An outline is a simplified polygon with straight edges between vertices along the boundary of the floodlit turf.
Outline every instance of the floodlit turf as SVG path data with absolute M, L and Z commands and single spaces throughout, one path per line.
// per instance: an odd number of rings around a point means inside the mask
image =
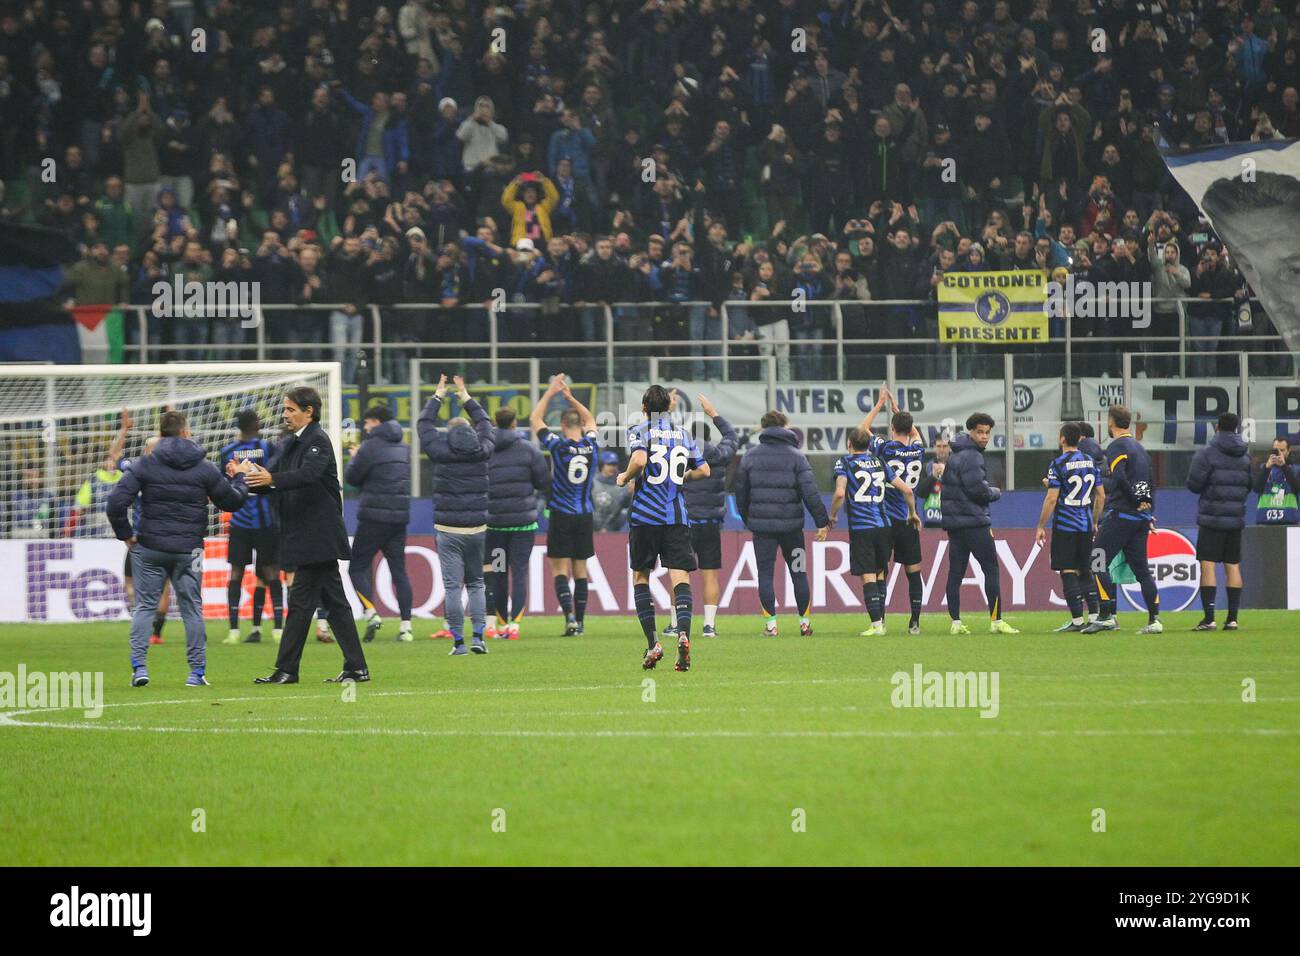
M 271 670 L 273 645 L 221 646 L 224 624 L 210 627 L 209 688 L 188 689 L 180 623 L 169 623 L 164 646 L 151 648 L 149 687 L 130 688 L 124 625 L 0 626 L 0 671 L 104 671 L 107 706 L 98 720 L 67 710 L 0 715 L 0 841 L 8 864 L 1099 864 L 1300 864 L 1295 794 L 1300 790 L 1300 667 L 1295 614 L 1247 611 L 1239 633 L 1190 634 L 1196 613 L 1168 615 L 1163 637 L 1136 637 L 1143 615 L 1121 615 L 1124 633 L 1092 636 L 1046 634 L 1063 619 L 1053 614 L 1016 614 L 1021 636 L 990 636 L 982 617 L 970 615 L 971 637 L 948 637 L 946 617 L 926 616 L 921 637 L 908 637 L 897 614 L 884 638 L 859 638 L 863 617 L 822 615 L 810 640 L 786 617 L 779 639 L 762 638 L 758 618 L 721 618 L 719 639 L 696 638 L 692 672 L 674 673 L 671 649 L 651 675 L 639 668 L 643 640 L 634 619 L 593 618 L 583 638 L 561 638 L 558 619 L 526 619 L 520 642 L 490 641 L 490 655 L 450 658 L 448 640 L 426 640 L 432 622 L 419 621 L 415 644 L 394 643 L 395 621 L 366 649 L 374 679 L 346 702 L 342 688 L 320 682 L 340 669 L 338 648 L 310 642 L 297 687 L 253 686 L 251 679 Z M 973 709 L 901 709 L 891 705 L 891 675 L 920 663 L 926 671 L 997 671 L 1000 709 L 993 719 Z M 1246 679 L 1253 680 L 1258 700 L 1242 702 Z M 194 832 L 197 809 L 207 830 Z

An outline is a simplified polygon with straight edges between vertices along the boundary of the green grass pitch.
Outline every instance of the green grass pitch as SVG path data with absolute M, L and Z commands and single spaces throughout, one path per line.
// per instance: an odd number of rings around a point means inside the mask
M 653 673 L 638 665 L 644 643 L 634 618 L 592 618 L 583 638 L 563 638 L 557 618 L 526 619 L 522 641 L 490 641 L 490 655 L 450 658 L 449 642 L 426 640 L 432 622 L 417 621 L 416 643 L 397 644 L 393 620 L 366 650 L 374 679 L 345 701 L 343 688 L 320 682 L 340 669 L 338 648 L 310 642 L 297 687 L 259 687 L 250 681 L 272 668 L 274 645 L 221 646 L 224 624 L 210 626 L 209 688 L 186 689 L 183 636 L 176 620 L 150 655 L 151 685 L 130 688 L 124 624 L 0 626 L 0 671 L 104 671 L 107 707 L 97 720 L 69 710 L 0 715 L 0 841 L 9 864 L 108 865 L 797 864 L 1294 865 L 1300 861 L 1294 802 L 1300 787 L 1300 662 L 1294 613 L 1245 611 L 1240 633 L 1190 633 L 1197 613 L 1168 614 L 1163 637 L 1135 636 L 1144 616 L 1121 614 L 1123 633 L 1093 636 L 1048 634 L 1060 615 L 1015 614 L 1021 636 L 977 633 L 950 638 L 944 616 L 926 616 L 921 637 L 907 637 L 896 614 L 887 637 L 859 638 L 863 616 L 819 615 L 814 638 L 800 639 L 794 619 L 783 618 L 780 638 L 762 638 L 758 618 L 722 616 L 720 638 L 696 638 L 693 670 L 674 673 L 671 648 Z M 920 663 L 926 671 L 997 671 L 1000 713 L 990 720 L 973 709 L 894 708 L 891 675 Z M 1243 702 L 1244 682 L 1254 682 L 1256 701 Z

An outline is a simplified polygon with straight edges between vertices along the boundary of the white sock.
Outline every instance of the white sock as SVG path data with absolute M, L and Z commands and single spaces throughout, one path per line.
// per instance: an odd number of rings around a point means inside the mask
M 717 610 L 717 605 L 704 604 L 704 627 L 710 627 L 714 626 Z
M 1081 617 L 1076 618 L 1072 616 L 1072 623 L 1075 625 L 1080 625 L 1085 623 L 1085 618 Z
M 410 632 L 412 629 L 412 622 L 409 620 L 404 620 L 400 622 L 399 629 L 400 632 Z
M 1090 622 L 1094 622 L 1099 619 L 1099 613 L 1089 613 L 1086 619 Z
M 230 635 L 238 635 L 242 632 L 240 630 L 237 626 L 236 628 L 230 628 Z
M 375 620 L 381 618 L 376 608 L 372 607 L 366 615 L 368 620 Z

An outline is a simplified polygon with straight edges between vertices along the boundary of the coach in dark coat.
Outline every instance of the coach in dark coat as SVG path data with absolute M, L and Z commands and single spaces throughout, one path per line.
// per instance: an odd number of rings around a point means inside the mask
M 350 604 L 346 597 L 337 562 L 352 557 L 342 515 L 342 500 L 333 446 L 320 424 L 321 397 L 314 389 L 305 386 L 292 389 L 284 395 L 283 423 L 293 434 L 285 440 L 270 471 L 252 466 L 245 479 L 254 492 L 277 494 L 281 526 L 283 564 L 297 569 L 289 592 L 288 613 L 274 672 L 268 677 L 255 679 L 257 683 L 297 683 L 299 665 L 312 617 L 318 607 L 326 610 L 328 622 L 344 655 L 344 669 L 333 682 L 370 680 Z

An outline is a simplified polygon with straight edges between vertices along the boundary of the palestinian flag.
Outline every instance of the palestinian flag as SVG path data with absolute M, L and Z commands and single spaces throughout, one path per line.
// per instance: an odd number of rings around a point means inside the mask
M 64 307 L 58 291 L 65 281 L 65 265 L 80 259 L 76 245 L 60 232 L 37 226 L 6 222 L 0 225 L 0 362 L 49 362 L 73 364 L 82 362 L 81 339 L 75 319 Z
M 124 358 L 124 317 L 122 311 L 111 305 L 75 305 L 70 310 L 78 327 L 82 359 L 87 364 L 121 363 Z

